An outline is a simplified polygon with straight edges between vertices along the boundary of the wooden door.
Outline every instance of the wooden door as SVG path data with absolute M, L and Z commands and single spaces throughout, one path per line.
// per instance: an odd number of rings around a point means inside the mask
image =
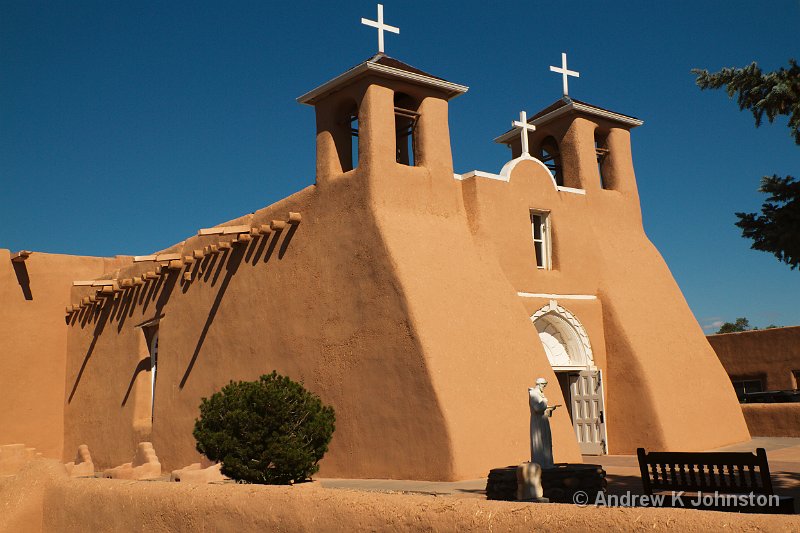
M 597 370 L 586 370 L 570 375 L 570 398 L 573 424 L 581 453 L 587 455 L 602 455 L 607 453 L 606 440 L 605 417 L 603 399 L 603 384 L 601 372 Z

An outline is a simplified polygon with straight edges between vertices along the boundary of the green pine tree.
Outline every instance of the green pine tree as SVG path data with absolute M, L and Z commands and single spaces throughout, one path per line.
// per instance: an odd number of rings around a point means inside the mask
M 716 333 L 719 334 L 748 331 L 752 329 L 758 329 L 756 328 L 751 328 L 748 318 L 741 317 L 736 319 L 734 323 L 729 322 L 725 322 Z
M 707 70 L 693 69 L 692 73 L 697 76 L 696 83 L 702 89 L 718 89 L 724 87 L 730 98 L 736 95 L 740 110 L 750 109 L 754 117 L 756 127 L 760 126 L 765 115 L 771 124 L 777 116 L 789 116 L 788 125 L 796 144 L 800 145 L 800 67 L 794 59 L 789 59 L 789 69 L 781 68 L 777 71 L 764 73 L 755 62 L 744 68 L 726 68 L 711 74 Z M 781 177 L 774 175 L 762 177 L 759 191 L 769 195 L 762 206 L 760 215 L 756 213 L 735 213 L 739 220 L 736 224 L 742 231 L 742 236 L 753 240 L 752 249 L 769 252 L 795 270 L 800 264 L 800 184 L 791 176 Z

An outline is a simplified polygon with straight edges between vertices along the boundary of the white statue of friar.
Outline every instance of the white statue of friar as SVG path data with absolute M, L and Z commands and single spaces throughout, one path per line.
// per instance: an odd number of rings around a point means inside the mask
M 553 412 L 560 405 L 548 406 L 548 401 L 544 394 L 544 389 L 548 382 L 543 378 L 537 378 L 535 387 L 529 388 L 530 422 L 531 462 L 539 464 L 543 468 L 554 467 L 552 448 L 552 440 L 549 420 Z

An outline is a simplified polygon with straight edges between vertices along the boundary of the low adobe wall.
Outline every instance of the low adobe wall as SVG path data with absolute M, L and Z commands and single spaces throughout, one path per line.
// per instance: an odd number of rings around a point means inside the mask
M 706 512 L 681 509 L 605 508 L 579 508 L 573 505 L 537 504 L 380 493 L 322 488 L 314 484 L 296 486 L 218 485 L 185 485 L 180 483 L 123 481 L 102 479 L 70 479 L 58 471 L 56 462 L 36 461 L 14 478 L 0 479 L 0 507 L 10 511 L 0 516 L 0 531 L 58 532 L 85 531 L 309 531 L 376 530 L 411 531 L 530 531 L 535 529 L 576 532 L 606 530 L 693 531 L 800 531 L 800 517 Z
M 761 379 L 765 390 L 785 390 L 799 387 L 793 377 L 793 371 L 800 371 L 800 326 L 793 326 L 761 330 L 712 335 L 707 338 L 731 379 L 743 379 L 752 378 Z
M 749 430 L 752 436 L 767 437 L 800 437 L 800 403 L 765 403 L 761 404 L 742 404 L 742 410 Z

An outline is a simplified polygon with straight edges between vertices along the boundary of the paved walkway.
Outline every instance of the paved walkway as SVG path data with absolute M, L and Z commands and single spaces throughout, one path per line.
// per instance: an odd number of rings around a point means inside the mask
M 322 487 L 331 488 L 399 493 L 422 494 L 463 498 L 485 498 L 486 477 L 479 479 L 455 482 L 436 482 L 404 480 L 354 479 L 318 479 Z M 793 496 L 800 502 L 800 438 L 754 438 L 748 442 L 721 448 L 713 451 L 754 451 L 758 446 L 766 449 L 775 492 L 783 496 Z M 623 494 L 628 491 L 641 494 L 642 488 L 637 457 L 632 455 L 609 455 L 605 456 L 584 456 L 584 462 L 589 463 L 601 464 L 607 473 L 609 494 Z

